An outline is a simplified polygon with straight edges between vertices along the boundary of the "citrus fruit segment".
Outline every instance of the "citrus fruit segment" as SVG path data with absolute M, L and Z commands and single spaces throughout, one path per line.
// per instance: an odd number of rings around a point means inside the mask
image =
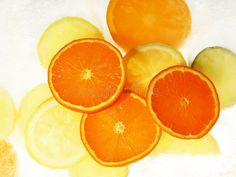
M 108 166 L 122 166 L 138 160 L 144 157 L 153 150 L 153 149 L 157 144 L 159 140 L 161 133 L 159 126 L 155 122 L 155 121 L 149 111 L 144 100 L 134 94 L 130 93 L 122 93 L 118 100 L 111 106 L 106 109 L 96 113 L 86 115 L 82 118 L 81 125 L 81 137 L 84 144 L 86 148 L 92 157 L 98 162 L 103 165 Z
M 186 154 L 194 156 L 203 155 L 215 155 L 220 153 L 219 146 L 217 142 L 213 136 L 209 134 L 208 134 L 200 139 L 196 139 L 188 140 L 176 138 L 164 132 L 163 132 L 160 140 L 157 147 L 154 149 L 151 155 L 154 156 L 161 154 L 159 153 L 168 154 L 181 155 Z
M 27 124 L 33 113 L 40 104 L 52 97 L 51 91 L 50 90 L 48 84 L 41 84 L 36 86 L 28 92 L 26 93 L 21 102 L 20 105 L 17 118 L 19 127 L 24 131 Z
M 227 49 L 226 49 L 222 47 L 209 47 L 200 52 L 195 59 L 192 65 L 193 68 L 202 72 L 206 75 L 212 80 L 215 85 L 220 98 L 221 108 L 227 107 L 232 105 L 236 103 L 236 78 L 235 80 L 236 72 L 236 54 Z
M 136 46 L 144 43 L 153 42 L 159 42 L 168 44 L 176 46 L 180 44 L 186 37 L 190 31 L 191 25 L 191 15 L 188 6 L 184 0 L 151 0 L 147 1 L 129 0 L 111 0 L 108 7 L 107 12 L 107 23 L 111 34 L 115 42 L 117 42 L 120 46 L 126 50 L 128 50 Z
M 218 119 L 220 109 L 219 106 L 220 106 L 218 97 L 217 93 L 213 84 L 206 76 L 199 72 L 188 67 L 182 66 L 174 66 L 166 69 L 162 71 L 154 77 L 149 86 L 147 97 L 147 101 L 149 109 L 156 120 L 163 130 L 172 135 L 179 138 L 191 139 L 195 139 L 200 138 L 208 133 Z
M 92 112 L 100 110 L 110 105 L 115 101 L 122 91 L 125 83 L 125 74 L 122 56 L 118 50 L 106 41 L 98 39 L 85 39 L 74 41 L 63 48 L 54 58 L 49 68 L 48 75 L 49 86 L 56 100 L 63 105 L 73 110 L 85 112 Z
M 47 69 L 51 61 L 54 56 L 60 49 L 71 41 L 83 38 L 103 38 L 103 36 L 99 29 L 89 22 L 82 18 L 76 17 L 64 17 L 51 24 L 44 32 L 41 37 L 37 47 L 38 51 L 38 55 L 41 63 Z
M 68 110 L 59 104 L 52 98 L 42 104 L 37 108 L 27 126 L 25 133 L 25 142 L 28 150 L 32 157 L 41 164 L 46 166 L 50 168 L 64 168 L 69 167 L 75 164 L 82 157 L 87 153 L 80 139 L 80 132 L 79 130 L 82 114 Z
M 170 66 L 177 65 L 186 65 L 186 63 L 181 53 L 177 50 L 170 46 L 162 44 L 154 43 L 150 43 L 148 44 L 144 44 L 136 47 L 127 53 L 125 57 L 124 56 L 124 61 L 127 72 L 127 80 L 125 88 L 134 92 L 139 95 L 145 98 L 148 87 L 148 86 L 152 78 L 159 72 L 164 69 L 165 69 Z
M 16 108 L 13 100 L 10 94 L 4 88 L 0 87 L 0 136 L 1 136 L 5 137 L 10 135 L 10 134 L 13 130 L 15 125 L 16 115 Z
M 87 156 L 81 160 L 74 166 L 69 170 L 70 177 L 109 177 L 127 177 L 128 175 L 128 167 L 105 167 L 99 164 L 93 160 L 90 156 Z
M 0 138 L 0 173 L 1 177 L 16 177 L 17 175 L 17 159 L 15 151 L 12 146 L 12 145 L 7 142 L 3 139 Z

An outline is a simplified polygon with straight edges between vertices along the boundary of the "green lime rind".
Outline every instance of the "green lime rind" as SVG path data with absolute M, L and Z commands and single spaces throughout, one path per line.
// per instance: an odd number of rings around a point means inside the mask
M 236 54 L 229 50 L 225 48 L 217 46 L 213 47 L 210 47 L 203 50 L 197 55 L 192 65 L 193 68 L 205 74 L 214 84 L 218 93 L 220 100 L 221 108 L 224 108 L 229 107 L 235 104 L 236 102 Z

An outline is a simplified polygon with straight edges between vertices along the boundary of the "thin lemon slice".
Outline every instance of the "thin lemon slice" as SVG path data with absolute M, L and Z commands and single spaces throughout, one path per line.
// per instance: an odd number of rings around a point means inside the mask
M 86 156 L 74 166 L 70 169 L 70 176 L 73 177 L 127 177 L 128 175 L 128 167 L 106 167 L 99 164 L 95 161 L 89 156 Z
M 157 155 L 161 153 L 166 154 L 170 154 L 181 155 L 185 154 L 192 155 L 214 155 L 219 154 L 220 150 L 219 151 L 219 146 L 217 142 L 214 137 L 210 134 L 208 134 L 200 139 L 187 140 L 183 139 L 176 138 L 164 132 L 163 132 L 162 136 L 158 145 L 154 150 L 151 155 L 153 156 Z
M 10 134 L 13 130 L 15 125 L 16 115 L 16 110 L 14 102 L 11 96 L 4 88 L 0 87 L 0 136 L 1 136 L 5 137 L 10 135 Z
M 38 53 L 41 64 L 47 69 L 52 59 L 57 52 L 63 47 L 70 42 L 77 39 L 86 38 L 103 38 L 103 36 L 99 29 L 89 22 L 84 19 L 77 17 L 65 17 L 63 18 L 58 20 L 50 25 L 45 31 L 41 37 L 39 42 L 38 45 Z
M 20 128 L 24 131 L 25 128 L 27 123 L 31 117 L 32 114 L 40 104 L 49 99 L 52 95 L 50 90 L 48 86 L 48 84 L 41 84 L 39 85 L 38 85 L 25 94 L 25 95 L 22 100 L 19 109 L 17 119 L 18 120 L 17 122 Z
M 202 72 L 210 78 L 213 82 L 219 95 L 221 108 L 229 107 L 230 106 L 236 103 L 236 54 L 229 50 L 222 47 L 209 47 L 200 52 L 196 57 L 192 65 L 192 67 Z
M 73 112 L 65 108 L 60 105 L 52 98 L 45 102 L 37 108 L 27 126 L 25 133 L 25 142 L 28 150 L 32 157 L 41 164 L 46 166 L 50 168 L 66 168 L 71 166 L 77 162 L 82 157 L 86 154 L 86 152 L 80 139 L 80 120 L 82 116 L 82 113 Z
M 150 82 L 153 77 L 162 70 L 174 65 L 186 65 L 186 63 L 181 53 L 176 49 L 167 45 L 156 43 L 147 43 L 149 44 L 145 44 L 138 46 L 127 53 L 124 59 L 126 68 L 127 70 L 127 76 L 126 89 L 130 90 L 143 97 L 145 97 Z
M 15 151 L 10 143 L 9 143 L 3 139 L 0 138 L 0 176 L 3 177 L 16 177 L 17 173 L 17 159 Z

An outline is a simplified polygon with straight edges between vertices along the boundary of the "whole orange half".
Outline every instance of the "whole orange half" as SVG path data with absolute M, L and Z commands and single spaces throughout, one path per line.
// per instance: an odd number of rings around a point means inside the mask
M 83 39 L 81 40 L 77 40 L 70 43 L 60 50 L 56 55 L 49 66 L 48 75 L 48 80 L 50 88 L 56 100 L 67 108 L 78 111 L 87 112 L 93 112 L 98 111 L 110 105 L 115 101 L 122 91 L 125 83 L 125 73 L 121 54 L 116 48 L 106 41 L 99 39 Z
M 149 86 L 147 97 L 148 106 L 152 114 L 156 120 L 158 124 L 163 130 L 172 135 L 179 138 L 190 139 L 195 139 L 200 138 L 207 134 L 216 122 L 219 116 L 220 106 L 218 95 L 215 88 L 213 84 L 206 76 L 199 72 L 188 67 L 182 66 L 173 66 L 175 67 L 170 67 L 162 71 L 153 78 Z
M 92 157 L 99 163 L 106 166 L 122 166 L 138 160 L 144 157 L 152 151 L 157 144 L 160 138 L 161 132 L 160 128 L 156 123 L 146 105 L 145 101 L 138 96 L 132 93 L 126 93 L 125 91 L 113 105 L 106 109 L 95 113 L 86 115 L 82 118 L 81 123 L 81 137 L 84 144 L 86 148 Z

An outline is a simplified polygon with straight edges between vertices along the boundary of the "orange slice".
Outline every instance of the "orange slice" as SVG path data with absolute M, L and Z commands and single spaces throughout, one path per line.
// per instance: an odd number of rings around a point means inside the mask
M 148 87 L 148 86 L 152 78 L 159 72 L 164 69 L 165 69 L 170 66 L 177 65 L 186 65 L 186 63 L 182 55 L 179 51 L 172 47 L 167 45 L 156 43 L 147 43 L 149 44 L 144 44 L 136 47 L 128 52 L 124 58 L 124 61 L 127 72 L 127 80 L 125 88 L 145 98 Z
M 81 137 L 84 144 L 86 148 L 92 157 L 99 163 L 106 166 L 122 166 L 138 160 L 144 157 L 152 151 L 157 144 L 161 135 L 161 131 L 159 127 L 156 123 L 148 109 L 144 100 L 134 94 L 130 93 L 122 93 L 118 100 L 111 106 L 103 111 L 91 114 L 86 115 L 82 118 L 81 123 Z
M 190 31 L 191 25 L 191 15 L 188 6 L 184 0 L 150 0 L 146 1 L 130 0 L 111 0 L 108 7 L 107 12 L 107 23 L 111 34 L 113 38 L 120 46 L 126 50 L 128 50 L 140 44 L 151 42 L 159 42 L 168 44 L 176 46 L 180 44 L 187 36 Z
M 17 175 L 17 159 L 15 151 L 10 143 L 6 142 L 5 140 L 0 138 L 0 176 L 3 177 L 16 177 Z
M 122 57 L 119 51 L 113 46 L 104 40 L 96 39 L 84 39 L 75 41 L 67 45 L 61 50 L 57 54 L 54 58 L 49 67 L 48 76 L 49 85 L 52 92 L 57 101 L 68 108 L 79 111 L 88 112 L 92 112 L 100 110 L 110 105 L 115 101 L 122 91 L 125 83 L 125 74 Z
M 162 71 L 154 77 L 149 86 L 147 97 L 148 106 L 152 114 L 155 118 L 158 124 L 163 130 L 172 135 L 179 138 L 191 139 L 195 139 L 200 138 L 207 134 L 213 126 L 217 120 L 219 115 L 220 107 L 218 95 L 216 91 L 215 87 L 211 81 L 203 74 L 188 67 L 182 66 L 175 66 L 166 69 Z

